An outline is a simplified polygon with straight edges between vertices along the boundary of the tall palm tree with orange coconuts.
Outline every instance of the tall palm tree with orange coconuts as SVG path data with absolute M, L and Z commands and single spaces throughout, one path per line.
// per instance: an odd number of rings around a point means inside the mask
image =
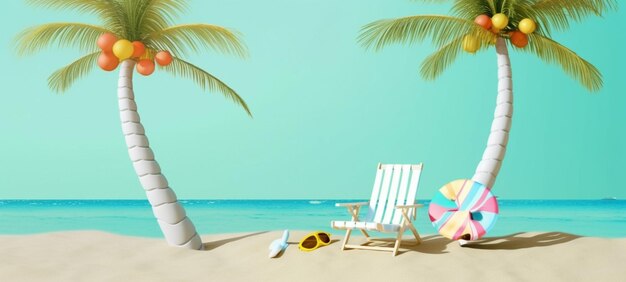
M 198 52 L 206 48 L 227 54 L 245 57 L 248 52 L 237 34 L 220 26 L 205 24 L 189 24 L 173 25 L 172 20 L 186 10 L 186 1 L 182 0 L 26 0 L 29 4 L 50 9 L 69 9 L 95 15 L 102 21 L 102 25 L 62 22 L 45 24 L 26 29 L 16 37 L 17 48 L 19 55 L 29 55 L 53 44 L 78 47 L 85 55 L 56 71 L 48 79 L 49 87 L 56 92 L 64 92 L 78 79 L 85 76 L 97 65 L 103 70 L 112 71 L 119 68 L 119 75 L 117 92 L 122 129 L 130 157 L 136 173 L 145 192 L 164 237 L 170 245 L 193 249 L 200 249 L 204 246 L 193 224 L 163 175 L 151 149 L 137 111 L 132 81 L 134 70 L 146 77 L 155 71 L 155 60 L 166 72 L 192 80 L 205 90 L 219 92 L 239 105 L 250 115 L 250 111 L 244 100 L 230 87 L 208 72 L 181 57 L 191 51 Z
M 590 16 L 601 16 L 609 10 L 618 8 L 615 0 L 424 0 L 421 2 L 452 2 L 452 16 L 438 15 L 421 15 L 375 21 L 364 26 L 358 39 L 365 47 L 379 50 L 388 45 L 396 43 L 410 43 L 430 38 L 439 49 L 426 58 L 421 66 L 420 75 L 427 80 L 434 80 L 456 60 L 461 50 L 471 53 L 489 49 L 495 44 L 498 70 L 498 91 L 494 116 L 486 148 L 471 180 L 491 188 L 494 184 L 505 155 L 513 113 L 513 88 L 511 66 L 507 43 L 515 46 L 514 50 L 534 54 L 547 63 L 556 63 L 570 76 L 577 80 L 589 91 L 599 91 L 603 85 L 602 77 L 598 69 L 569 49 L 550 38 L 553 31 L 566 31 L 572 22 L 579 22 Z

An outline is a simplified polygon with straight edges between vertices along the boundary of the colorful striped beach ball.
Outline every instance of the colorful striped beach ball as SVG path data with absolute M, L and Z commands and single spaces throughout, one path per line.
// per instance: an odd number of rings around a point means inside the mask
M 498 213 L 498 207 L 497 200 L 486 186 L 480 183 L 467 179 L 459 179 L 451 182 L 443 186 L 435 197 L 431 202 L 429 208 L 429 216 L 432 223 L 441 235 L 452 240 L 464 239 L 469 240 L 475 240 L 480 238 L 487 233 L 494 224 Z

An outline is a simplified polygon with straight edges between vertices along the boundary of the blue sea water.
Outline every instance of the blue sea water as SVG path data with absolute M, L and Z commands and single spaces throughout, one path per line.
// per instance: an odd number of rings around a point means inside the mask
M 161 233 L 146 200 L 0 200 L 0 234 L 28 234 L 57 231 L 78 230 L 98 230 L 126 235 L 150 237 L 160 237 Z M 338 233 L 329 227 L 330 220 L 349 220 L 350 218 L 345 208 L 334 207 L 335 202 L 354 202 L 354 200 L 184 200 L 181 201 L 200 234 L 245 232 L 288 229 L 295 230 L 322 230 Z M 498 236 L 530 231 L 559 231 L 585 236 L 608 237 L 626 237 L 626 200 L 499 200 L 500 214 L 495 226 L 487 236 Z M 419 210 L 416 225 L 421 234 L 433 234 L 437 233 L 430 223 L 426 207 Z M 427 201 L 419 201 L 427 206 Z

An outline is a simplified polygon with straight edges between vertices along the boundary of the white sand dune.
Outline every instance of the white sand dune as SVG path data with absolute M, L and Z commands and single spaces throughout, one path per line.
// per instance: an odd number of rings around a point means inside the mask
M 406 246 L 398 256 L 394 257 L 388 252 L 356 250 L 341 251 L 341 234 L 335 234 L 331 245 L 309 252 L 298 251 L 297 241 L 308 232 L 291 232 L 289 248 L 279 258 L 267 259 L 269 242 L 281 236 L 282 231 L 202 236 L 206 247 L 205 251 L 192 251 L 168 247 L 163 239 L 129 237 L 95 231 L 81 231 L 12 236 L 0 236 L 0 281 L 299 281 L 469 281 L 626 281 L 626 238 L 612 239 L 581 237 L 563 233 L 523 233 L 485 239 L 463 248 L 457 244 L 439 236 L 424 236 L 424 242 L 417 246 Z

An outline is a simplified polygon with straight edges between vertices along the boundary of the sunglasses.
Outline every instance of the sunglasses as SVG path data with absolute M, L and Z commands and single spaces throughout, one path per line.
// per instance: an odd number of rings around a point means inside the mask
M 325 232 L 318 231 L 309 234 L 302 239 L 299 243 L 299 249 L 303 251 L 313 251 L 321 246 L 330 245 L 330 234 Z

